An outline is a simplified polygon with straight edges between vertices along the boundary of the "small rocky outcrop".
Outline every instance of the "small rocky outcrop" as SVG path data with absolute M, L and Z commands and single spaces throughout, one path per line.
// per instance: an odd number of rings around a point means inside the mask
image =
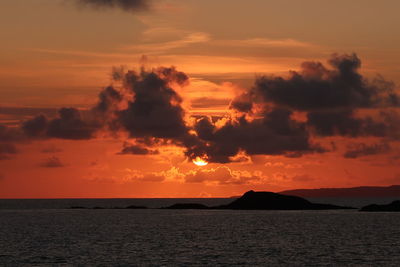
M 400 212 L 400 200 L 397 200 L 390 203 L 391 204 L 381 205 L 373 204 L 365 206 L 360 209 L 360 211 L 375 212 Z

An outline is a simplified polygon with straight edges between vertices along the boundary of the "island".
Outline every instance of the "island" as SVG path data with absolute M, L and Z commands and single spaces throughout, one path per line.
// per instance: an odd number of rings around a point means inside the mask
M 400 185 L 392 185 L 390 186 L 365 186 L 346 188 L 330 188 L 308 189 L 299 189 L 289 190 L 278 192 L 281 194 L 288 195 L 297 196 L 305 198 L 323 198 L 327 197 L 350 198 L 366 198 L 375 197 L 373 198 L 382 197 L 400 197 Z
M 345 207 L 327 204 L 313 203 L 303 198 L 295 196 L 286 195 L 270 192 L 256 192 L 251 190 L 229 204 L 211 207 L 200 204 L 186 203 L 175 204 L 164 209 L 219 209 L 242 210 L 321 210 L 344 209 L 355 209 L 351 207 Z
M 397 200 L 390 203 L 391 204 L 382 205 L 372 204 L 361 208 L 360 211 L 371 212 L 400 212 L 400 200 Z

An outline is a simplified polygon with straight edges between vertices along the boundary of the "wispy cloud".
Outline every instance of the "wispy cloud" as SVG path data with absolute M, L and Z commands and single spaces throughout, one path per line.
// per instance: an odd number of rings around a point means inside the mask
M 53 156 L 44 160 L 40 165 L 41 167 L 50 168 L 54 168 L 63 167 L 65 166 L 62 162 L 58 157 Z
M 301 41 L 289 38 L 285 39 L 279 39 L 259 38 L 251 38 L 253 39 L 231 40 L 219 40 L 214 42 L 221 45 L 233 46 L 246 47 L 283 47 L 302 48 L 306 48 L 317 47 L 317 46 L 311 43 Z
M 80 6 L 89 7 L 91 8 L 104 10 L 111 9 L 119 9 L 126 12 L 130 12 L 132 13 L 142 11 L 149 10 L 150 6 L 150 1 L 148 0 L 75 0 L 76 3 Z
M 167 42 L 159 43 L 155 43 L 143 44 L 128 46 L 123 46 L 122 49 L 127 50 L 136 50 L 148 53 L 151 52 L 161 52 L 177 48 L 179 48 L 187 46 L 191 44 L 201 43 L 205 43 L 211 40 L 210 36 L 206 33 L 200 32 L 195 32 L 187 35 L 181 39 Z

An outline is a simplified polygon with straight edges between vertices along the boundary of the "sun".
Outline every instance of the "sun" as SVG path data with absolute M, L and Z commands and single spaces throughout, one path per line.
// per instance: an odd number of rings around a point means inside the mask
M 209 163 L 207 161 L 200 157 L 196 157 L 196 158 L 192 160 L 195 165 L 200 166 L 205 166 Z

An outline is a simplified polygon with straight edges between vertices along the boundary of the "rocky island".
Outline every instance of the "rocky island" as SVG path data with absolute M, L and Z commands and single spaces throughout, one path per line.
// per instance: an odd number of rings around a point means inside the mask
M 397 200 L 390 203 L 391 204 L 382 205 L 372 204 L 361 208 L 360 211 L 373 212 L 400 212 L 400 200 Z
M 229 204 L 211 207 L 206 206 L 201 204 L 185 203 L 176 204 L 165 208 L 170 209 L 222 209 L 245 210 L 319 210 L 342 209 L 354 209 L 350 207 L 345 207 L 327 204 L 323 204 L 313 203 L 303 198 L 295 196 L 284 195 L 276 193 L 270 192 L 256 192 L 251 190 L 247 192 L 242 196 Z

